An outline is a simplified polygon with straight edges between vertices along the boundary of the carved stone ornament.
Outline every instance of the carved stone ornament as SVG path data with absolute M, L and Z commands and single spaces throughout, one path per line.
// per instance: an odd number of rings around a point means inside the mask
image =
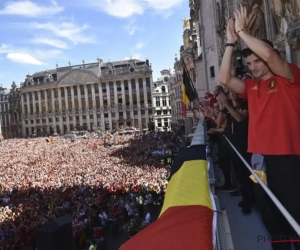
M 288 32 L 286 38 L 287 36 L 287 41 L 289 45 L 292 49 L 295 49 L 300 46 L 300 40 L 299 42 L 300 34 L 300 30 L 296 30 Z
M 263 1 L 261 0 L 254 0 L 250 1 L 242 1 L 242 3 L 247 9 L 248 16 L 247 20 L 247 24 L 246 26 L 251 34 L 255 37 L 262 39 L 266 37 L 265 26 L 264 12 L 262 11 L 262 7 Z
M 59 86 L 70 85 L 74 85 L 90 83 L 99 82 L 99 78 L 91 72 L 79 70 L 75 70 L 77 71 L 72 71 L 63 76 L 62 79 L 58 84 Z

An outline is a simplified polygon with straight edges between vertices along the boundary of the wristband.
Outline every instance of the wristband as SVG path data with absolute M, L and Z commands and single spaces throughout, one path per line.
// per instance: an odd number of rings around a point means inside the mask
M 248 29 L 244 28 L 239 30 L 235 33 L 239 34 L 239 32 L 244 31 L 248 31 L 246 30 Z
M 226 43 L 226 48 L 228 46 L 235 47 L 235 44 L 233 43 Z

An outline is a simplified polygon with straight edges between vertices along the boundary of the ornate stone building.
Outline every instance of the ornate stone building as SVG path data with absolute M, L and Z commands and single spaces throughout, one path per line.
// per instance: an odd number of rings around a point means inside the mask
M 159 130 L 170 129 L 171 127 L 171 120 L 172 116 L 171 109 L 171 103 L 169 93 L 169 87 L 174 78 L 170 70 L 162 70 L 161 73 L 161 77 L 157 79 L 157 81 L 153 83 L 153 97 L 154 115 L 154 119 L 155 127 Z
M 38 72 L 31 76 L 27 74 L 25 82 L 21 84 L 22 120 L 23 135 L 27 136 L 57 133 L 62 134 L 69 133 L 73 130 L 111 130 L 120 126 L 133 126 L 142 129 L 147 128 L 149 117 L 153 115 L 152 104 L 152 70 L 148 60 L 144 61 L 134 60 L 111 62 L 103 63 L 100 58 L 96 63 L 87 64 L 83 61 L 81 65 L 72 66 L 70 61 L 68 67 L 58 67 L 55 69 L 43 72 Z
M 20 137 L 22 136 L 21 121 L 21 113 L 20 96 L 19 91 L 20 93 L 20 89 L 14 81 L 11 86 L 11 89 L 8 89 L 0 87 L 0 119 L 2 134 L 3 135 L 5 139 L 12 138 Z
M 8 138 L 9 136 L 9 126 L 10 122 L 9 107 L 9 94 L 10 90 L 6 88 L 0 87 L 0 115 L 1 131 L 4 138 Z

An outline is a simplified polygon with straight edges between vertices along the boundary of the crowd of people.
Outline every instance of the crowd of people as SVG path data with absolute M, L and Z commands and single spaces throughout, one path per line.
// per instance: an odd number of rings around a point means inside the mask
M 4 140 L 0 145 L 1 164 L 0 189 L 0 248 L 5 249 L 34 249 L 34 231 L 41 226 L 54 219 L 67 214 L 71 214 L 73 218 L 73 232 L 78 249 L 85 249 L 87 239 L 93 239 L 93 229 L 105 226 L 109 221 L 119 225 L 119 231 L 133 214 L 136 208 L 135 203 L 147 203 L 147 198 L 150 194 L 153 200 L 160 198 L 165 192 L 170 172 L 169 162 L 161 161 L 163 155 L 156 152 L 171 152 L 184 141 L 170 133 L 162 132 L 163 133 L 133 134 L 103 134 L 100 139 L 92 136 L 86 139 L 66 139 L 62 137 L 46 138 L 37 138 Z M 148 221 L 150 210 L 143 211 L 139 214 Z M 139 202 L 136 197 L 140 197 L 145 202 Z

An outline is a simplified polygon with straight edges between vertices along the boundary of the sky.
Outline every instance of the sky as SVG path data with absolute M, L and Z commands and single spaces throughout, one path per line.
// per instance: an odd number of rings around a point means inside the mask
M 160 71 L 164 69 L 173 69 L 175 54 L 179 54 L 180 47 L 183 43 L 183 19 L 189 17 L 189 0 L 183 0 L 58 0 L 0 0 L 0 85 L 9 88 L 14 80 L 18 85 L 25 80 L 27 74 L 33 74 L 39 71 L 54 69 L 57 63 L 60 67 L 67 66 L 69 61 L 74 65 L 82 64 L 82 59 L 87 63 L 97 62 L 97 57 L 101 58 L 104 62 L 122 60 L 131 58 L 142 60 L 148 59 L 152 63 L 153 77 L 154 82 L 160 75 Z

